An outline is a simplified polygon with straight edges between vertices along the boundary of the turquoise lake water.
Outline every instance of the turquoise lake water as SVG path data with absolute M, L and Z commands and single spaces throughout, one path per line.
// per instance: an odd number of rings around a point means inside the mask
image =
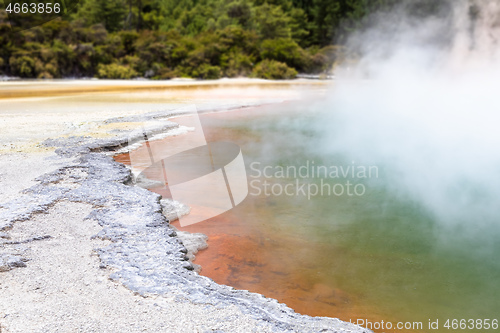
M 250 196 L 231 215 L 262 240 L 260 245 L 277 254 L 264 260 L 263 268 L 250 261 L 250 271 L 256 276 L 254 290 L 284 300 L 299 311 L 310 314 L 335 316 L 354 321 L 361 318 L 398 322 L 422 322 L 422 328 L 414 331 L 437 331 L 428 329 L 429 322 L 439 321 L 439 332 L 449 331 L 445 326 L 447 319 L 466 320 L 472 328 L 463 330 L 469 332 L 485 332 L 468 320 L 499 319 L 500 301 L 499 224 L 495 211 L 451 226 L 440 221 L 438 215 L 414 196 L 412 189 L 402 186 L 390 160 L 375 165 L 371 177 L 358 171 L 374 166 L 357 155 L 350 156 L 349 149 L 335 150 L 327 149 L 332 131 L 340 129 L 325 122 L 325 106 L 318 102 L 289 104 L 203 116 L 202 121 L 209 140 L 231 140 L 242 147 L 250 183 Z M 289 280 L 300 275 L 298 286 L 315 297 L 291 296 L 293 286 L 280 287 L 280 274 Z M 307 188 L 336 187 L 336 194 L 308 195 L 296 188 L 303 184 Z M 226 278 L 218 276 L 212 264 L 203 274 L 213 275 L 224 282 L 237 281 L 237 269 L 229 269 Z M 497 202 L 487 192 L 477 191 L 473 193 L 479 200 Z M 301 166 L 308 166 L 309 175 L 294 177 L 292 170 L 299 170 Z M 324 169 L 317 171 L 319 166 L 327 166 L 330 177 L 325 177 Z M 252 290 L 252 282 L 235 286 Z M 264 194 L 264 181 L 268 182 L 269 195 Z M 290 195 L 279 193 L 287 184 Z M 352 184 L 350 196 L 345 185 L 348 180 Z M 451 209 L 464 210 L 461 202 Z M 288 178 L 279 171 L 289 169 Z M 352 190 L 357 183 L 358 187 L 358 196 Z M 316 177 L 312 177 L 313 164 L 316 168 Z M 251 257 L 256 253 L 248 252 L 246 256 Z M 343 185 L 344 193 L 338 196 Z M 245 264 L 242 260 L 234 265 Z M 276 274 L 268 272 L 274 268 Z

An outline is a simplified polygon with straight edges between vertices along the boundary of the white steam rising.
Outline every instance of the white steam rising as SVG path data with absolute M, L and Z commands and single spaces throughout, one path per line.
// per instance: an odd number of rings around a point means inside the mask
M 412 197 L 435 215 L 441 226 L 453 229 L 457 227 L 476 230 L 490 230 L 500 217 L 500 2 L 493 0 L 475 1 L 451 0 L 435 2 L 441 4 L 431 13 L 416 12 L 415 1 L 406 3 L 388 13 L 379 13 L 373 18 L 374 24 L 365 31 L 352 36 L 350 46 L 361 56 L 357 65 L 341 69 L 329 102 L 329 123 L 331 136 L 327 140 L 327 149 L 343 152 L 360 163 L 376 163 L 384 170 L 394 189 Z

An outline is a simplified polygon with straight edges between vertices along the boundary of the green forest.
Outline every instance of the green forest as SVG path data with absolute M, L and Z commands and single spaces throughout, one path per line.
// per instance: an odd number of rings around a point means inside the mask
M 0 74 L 25 78 L 42 78 L 91 77 L 121 79 L 141 77 L 153 79 L 170 79 L 176 77 L 207 79 L 244 76 L 271 79 L 288 79 L 296 77 L 297 73 L 326 74 L 340 61 L 347 56 L 343 43 L 350 32 L 361 27 L 368 14 L 388 4 L 388 0 L 129 0 L 80 0 L 75 9 L 70 13 L 39 26 L 11 33 L 6 10 L 0 10 Z

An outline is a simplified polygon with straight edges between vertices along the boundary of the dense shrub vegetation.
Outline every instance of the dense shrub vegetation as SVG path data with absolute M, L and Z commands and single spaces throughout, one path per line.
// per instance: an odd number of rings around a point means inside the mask
M 294 78 L 298 72 L 309 73 L 323 73 L 330 70 L 345 53 L 342 46 L 330 46 L 335 42 L 341 45 L 347 32 L 358 27 L 369 12 L 389 2 L 389 0 L 150 0 L 80 0 L 78 7 L 71 15 L 51 21 L 41 26 L 15 33 L 10 32 L 6 12 L 0 9 L 0 74 L 31 78 L 89 77 L 125 79 L 140 77 L 159 79 L 182 77 L 213 79 L 221 77 L 251 76 L 272 79 Z

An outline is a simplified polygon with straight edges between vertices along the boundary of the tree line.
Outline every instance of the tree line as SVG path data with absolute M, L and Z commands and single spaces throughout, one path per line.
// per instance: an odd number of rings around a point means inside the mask
M 250 76 L 271 79 L 294 78 L 298 72 L 320 74 L 329 72 L 334 65 L 346 56 L 343 44 L 348 34 L 362 26 L 368 14 L 394 2 L 389 0 L 143 0 L 81 0 L 72 13 L 33 28 L 14 33 L 10 31 L 6 12 L 0 9 L 0 70 L 1 74 L 29 78 L 94 77 L 124 79 L 143 77 L 155 79 L 169 79 L 175 77 L 187 77 L 205 79 L 214 79 L 222 77 Z

